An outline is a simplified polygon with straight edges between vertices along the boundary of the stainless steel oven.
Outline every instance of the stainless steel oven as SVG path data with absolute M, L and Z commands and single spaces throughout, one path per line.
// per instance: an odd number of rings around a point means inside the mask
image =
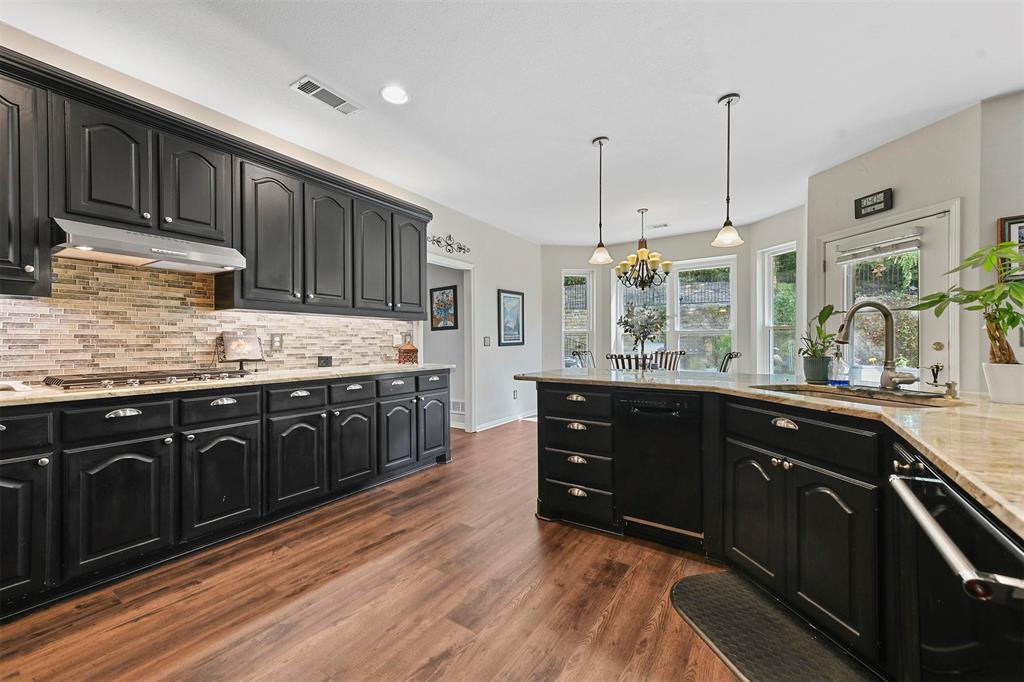
M 900 635 L 900 680 L 1024 680 L 1024 542 L 1000 527 L 920 459 L 907 468 L 920 475 L 889 477 L 895 499 L 896 547 Z

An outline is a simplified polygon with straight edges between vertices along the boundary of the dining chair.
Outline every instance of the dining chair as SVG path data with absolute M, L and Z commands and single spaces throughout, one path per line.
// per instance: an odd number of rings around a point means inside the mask
M 596 362 L 592 351 L 588 350 L 574 350 L 570 353 L 575 359 L 579 368 L 596 368 Z

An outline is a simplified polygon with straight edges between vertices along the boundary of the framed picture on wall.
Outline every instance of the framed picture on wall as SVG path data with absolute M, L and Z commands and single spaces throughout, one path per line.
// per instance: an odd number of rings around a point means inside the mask
M 998 219 L 998 242 L 1012 242 L 1018 245 L 1019 252 L 1024 256 L 1024 215 L 1020 215 Z M 1000 277 L 1001 281 L 1014 280 L 1024 280 L 1024 270 L 1017 266 L 1008 266 L 1000 269 Z
M 458 330 L 457 286 L 452 285 L 430 289 L 430 311 L 431 331 Z
M 498 289 L 498 346 L 524 345 L 525 341 L 524 314 L 524 293 Z

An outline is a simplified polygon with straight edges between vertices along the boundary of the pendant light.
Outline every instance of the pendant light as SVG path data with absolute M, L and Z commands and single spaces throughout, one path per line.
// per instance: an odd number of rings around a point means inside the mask
M 620 282 L 627 288 L 636 288 L 642 290 L 664 283 L 672 266 L 672 261 L 661 261 L 661 253 L 649 251 L 644 232 L 644 218 L 648 208 L 641 208 L 637 210 L 641 217 L 641 234 L 636 252 L 630 255 L 624 260 L 617 264 L 614 271 Z
M 731 142 L 731 106 L 740 100 L 740 95 L 736 93 L 729 93 L 717 99 L 719 104 L 725 106 L 727 113 L 727 166 L 726 189 L 726 220 L 711 245 L 715 247 L 724 248 L 741 246 L 744 242 L 732 224 L 729 213 L 730 206 Z
M 610 138 L 601 136 L 593 139 L 591 143 L 599 148 L 599 242 L 587 263 L 594 265 L 606 265 L 612 263 L 612 257 L 603 243 L 603 146 Z

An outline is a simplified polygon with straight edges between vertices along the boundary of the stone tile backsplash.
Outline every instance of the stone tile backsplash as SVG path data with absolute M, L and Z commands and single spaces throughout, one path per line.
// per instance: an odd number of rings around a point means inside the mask
M 0 298 L 0 378 L 40 383 L 46 375 L 89 372 L 231 366 L 235 363 L 216 365 L 215 341 L 222 331 L 256 332 L 262 340 L 267 362 L 246 364 L 268 369 L 293 369 L 315 367 L 317 355 L 333 355 L 335 365 L 397 361 L 397 349 L 393 348 L 393 334 L 411 333 L 414 325 L 409 322 L 357 317 L 213 310 L 213 275 L 191 274 L 61 258 L 53 260 L 55 279 L 51 298 L 22 299 Z M 283 350 L 274 352 L 270 348 L 270 333 L 284 334 Z

